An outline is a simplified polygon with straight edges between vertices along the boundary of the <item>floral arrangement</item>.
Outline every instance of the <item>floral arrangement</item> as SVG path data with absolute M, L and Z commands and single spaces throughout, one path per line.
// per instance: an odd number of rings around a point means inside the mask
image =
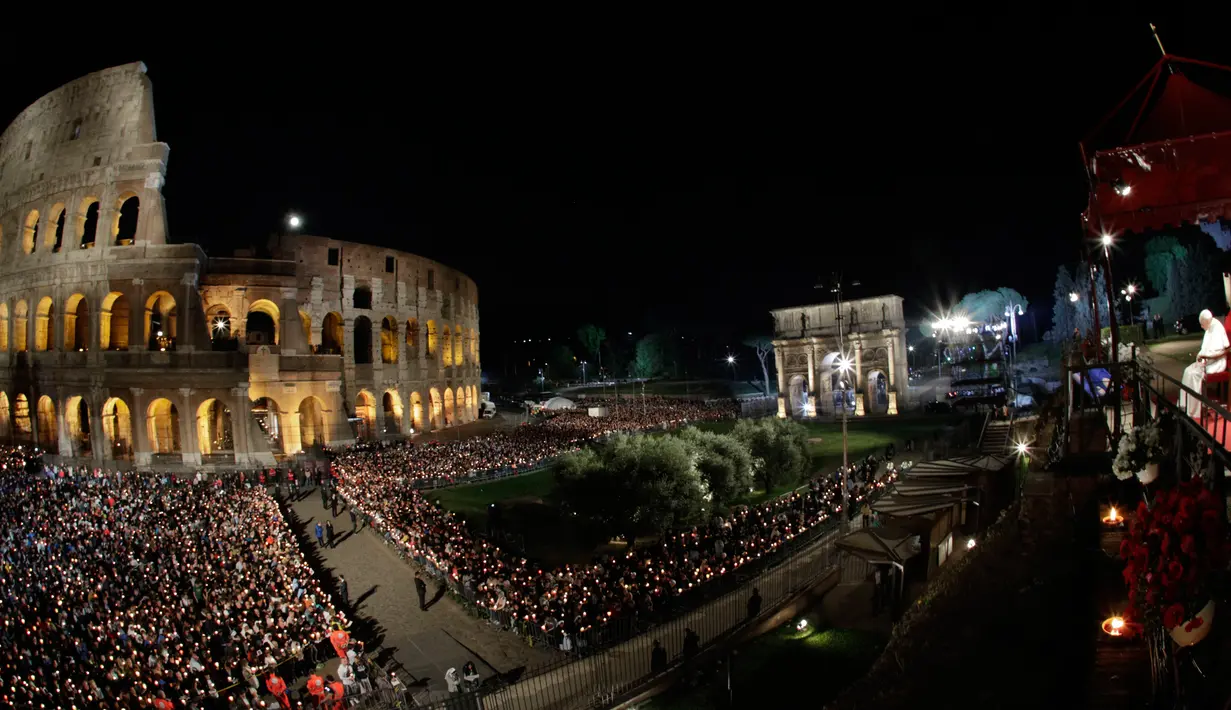
M 1159 428 L 1153 424 L 1146 424 L 1135 427 L 1121 438 L 1112 468 L 1117 478 L 1121 480 L 1130 479 L 1149 464 L 1158 462 L 1162 459 L 1163 453 Z
M 1126 561 L 1123 577 L 1128 587 L 1129 609 L 1125 615 L 1134 626 L 1151 621 L 1159 622 L 1168 631 L 1180 626 L 1190 632 L 1205 622 L 1197 615 L 1210 599 L 1211 572 L 1225 568 L 1228 548 L 1225 538 L 1220 501 L 1199 479 L 1193 479 L 1172 490 L 1158 490 L 1152 506 L 1140 503 L 1129 533 L 1121 543 L 1120 556 Z

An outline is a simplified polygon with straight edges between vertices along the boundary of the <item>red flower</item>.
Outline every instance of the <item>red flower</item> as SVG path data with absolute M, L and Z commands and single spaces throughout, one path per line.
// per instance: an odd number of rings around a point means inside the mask
M 1189 534 L 1185 534 L 1181 539 L 1180 549 L 1185 554 L 1191 556 L 1195 556 L 1196 545 L 1196 541 L 1193 535 Z
M 1204 623 L 1204 620 L 1199 616 L 1195 616 L 1185 624 L 1184 629 L 1186 632 L 1190 632 L 1197 628 L 1201 627 Z
M 1164 577 L 1164 583 L 1171 582 L 1175 582 L 1181 579 L 1184 574 L 1184 567 L 1180 561 L 1172 559 L 1168 565 Z
M 1168 630 L 1175 628 L 1185 621 L 1186 613 L 1182 604 L 1176 603 L 1171 605 L 1164 611 L 1163 620 L 1164 628 Z

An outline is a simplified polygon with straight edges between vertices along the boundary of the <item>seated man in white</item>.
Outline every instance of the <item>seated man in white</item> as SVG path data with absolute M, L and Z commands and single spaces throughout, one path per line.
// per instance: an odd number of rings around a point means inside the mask
M 1199 322 L 1204 331 L 1202 345 L 1195 362 L 1187 367 L 1183 373 L 1182 384 L 1200 394 L 1206 374 L 1222 373 L 1226 368 L 1226 356 L 1231 343 L 1222 323 L 1213 317 L 1209 310 L 1203 310 L 1199 315 Z M 1196 418 L 1200 417 L 1201 405 L 1197 398 L 1189 397 L 1185 391 L 1181 391 L 1179 402 L 1190 417 Z

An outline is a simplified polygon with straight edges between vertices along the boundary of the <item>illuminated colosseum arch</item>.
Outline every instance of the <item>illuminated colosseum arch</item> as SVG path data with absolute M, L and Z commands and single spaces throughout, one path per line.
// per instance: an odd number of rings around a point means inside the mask
M 343 322 L 341 316 L 335 312 L 329 312 L 324 317 L 322 322 L 320 354 L 343 354 Z
M 398 362 L 398 348 L 396 328 L 397 328 L 397 321 L 391 316 L 387 316 L 382 319 L 381 328 L 381 357 L 382 363 L 390 364 L 394 364 Z
M 478 338 L 476 329 L 472 328 L 470 330 L 470 338 L 469 343 L 471 351 L 471 362 L 477 366 L 479 363 L 479 355 Z
M 462 391 L 464 395 L 463 421 L 470 421 L 474 418 L 472 413 L 473 403 L 473 392 L 471 387 L 467 386 Z
M 311 317 L 309 313 L 301 309 L 299 312 L 299 316 L 304 337 L 304 341 L 310 348 L 312 341 L 312 326 Z
M 410 396 L 412 419 L 412 426 L 416 432 L 421 431 L 423 427 L 423 405 L 422 398 L 419 392 L 412 392 Z
M 407 355 L 410 360 L 414 361 L 418 359 L 418 351 L 419 329 L 418 323 L 416 319 L 412 318 L 407 321 L 405 338 Z
M 13 412 L 12 418 L 13 422 L 14 437 L 18 439 L 29 441 L 31 438 L 32 431 L 29 402 L 25 394 L 17 394 L 14 399 Z
M 400 434 L 402 430 L 403 410 L 401 398 L 396 390 L 388 390 L 383 394 L 382 401 L 382 405 L 384 413 L 385 433 Z
M 111 292 L 103 300 L 100 315 L 100 327 L 99 342 L 101 350 L 127 350 L 129 346 L 131 309 L 127 296 L 120 292 Z
M 124 458 L 130 456 L 132 452 L 132 433 L 131 414 L 128 406 L 125 401 L 117 397 L 112 397 L 105 401 L 102 410 L 102 424 L 104 435 L 110 443 L 112 458 Z
M 267 441 L 272 453 L 285 453 L 285 446 L 282 429 L 281 413 L 277 404 L 273 399 L 266 397 L 253 401 L 251 409 L 251 413 Z
M 75 293 L 66 301 L 63 322 L 64 351 L 80 351 L 89 350 L 89 341 L 90 316 L 87 300 L 83 294 Z
M 327 443 L 323 402 L 319 398 L 310 395 L 303 398 L 298 407 L 298 415 L 301 447 L 305 449 L 315 446 L 323 446 Z
M 136 194 L 131 192 L 127 192 L 117 197 L 112 230 L 113 244 L 118 245 L 132 244 L 136 236 L 139 218 L 140 206 L 140 201 Z
M 58 434 L 56 404 L 48 395 L 43 395 L 38 399 L 36 417 L 37 415 L 37 436 L 39 446 L 45 449 L 55 451 L 58 447 Z
M 454 333 L 454 357 L 453 355 L 454 364 L 459 366 L 464 364 L 464 345 L 463 340 L 464 330 L 459 326 L 455 326 Z
M 453 365 L 453 358 L 452 335 L 451 328 L 447 325 L 442 325 L 440 336 L 441 344 L 442 362 L 444 366 L 449 366 Z
M 17 302 L 14 309 L 14 350 L 17 352 L 26 352 L 28 349 L 28 304 L 24 299 Z
M 98 199 L 92 196 L 87 196 L 81 202 L 78 210 L 77 221 L 77 229 L 76 233 L 80 248 L 91 248 L 95 245 L 100 211 L 100 203 Z
M 40 214 L 38 210 L 31 210 L 27 215 L 23 223 L 22 236 L 22 249 L 25 254 L 31 254 L 35 252 L 37 245 L 40 226 Z
M 0 436 L 7 437 L 12 436 L 11 426 L 10 405 L 7 393 L 0 391 Z
M 453 390 L 447 387 L 444 391 L 443 405 L 444 411 L 444 420 L 445 426 L 450 426 L 456 423 L 455 416 L 455 400 Z
M 358 438 L 364 440 L 370 440 L 375 438 L 376 410 L 374 396 L 366 390 L 362 390 L 356 395 L 355 410 Z
M 40 352 L 54 349 L 54 306 L 51 298 L 46 296 L 39 301 L 36 311 L 34 342 L 34 349 Z
M 62 452 L 71 455 L 88 455 L 92 450 L 89 412 L 85 399 L 81 396 L 70 396 L 67 401 L 65 407 L 65 420 L 72 449 L 72 452 Z
M 9 312 L 7 303 L 0 303 L 0 351 L 7 352 L 9 349 Z
M 177 409 L 171 401 L 165 398 L 159 398 L 152 401 L 147 410 L 147 430 L 149 447 L 152 454 L 170 454 L 180 452 L 179 419 L 179 414 Z
M 426 325 L 427 352 L 429 357 L 436 358 L 438 353 L 439 345 L 438 343 L 439 335 L 436 322 L 433 320 L 429 320 Z
M 245 331 L 245 341 L 249 344 L 277 345 L 280 341 L 280 322 L 281 318 L 280 309 L 272 302 L 266 299 L 261 299 L 250 304 L 246 318 Z
M 50 212 L 51 218 L 51 229 L 48 230 L 45 239 L 45 246 L 52 252 L 59 252 L 63 245 L 63 241 L 67 220 L 67 209 L 63 203 L 57 203 L 52 208 Z
M 165 291 L 157 291 L 146 300 L 144 315 L 144 334 L 148 349 L 153 351 L 168 350 L 174 349 L 174 345 L 177 333 L 177 305 L 173 296 Z
M 360 316 L 354 319 L 353 328 L 353 355 L 355 364 L 372 364 L 372 328 L 371 321 L 365 316 Z
M 197 409 L 196 422 L 199 454 L 208 455 L 234 451 L 232 420 L 230 409 L 217 399 L 211 398 L 201 403 Z
M 443 403 L 441 395 L 438 389 L 433 387 L 429 391 L 429 420 L 433 429 L 440 428 L 442 419 Z
M 237 344 L 235 336 L 234 320 L 227 306 L 223 304 L 214 304 L 207 309 L 205 315 L 208 324 L 212 350 L 227 351 L 237 349 Z

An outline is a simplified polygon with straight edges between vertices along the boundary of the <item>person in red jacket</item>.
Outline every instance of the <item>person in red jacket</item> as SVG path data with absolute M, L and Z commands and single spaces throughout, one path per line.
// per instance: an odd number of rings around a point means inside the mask
M 153 707 L 157 710 L 173 710 L 174 706 L 170 700 L 166 698 L 166 695 L 164 691 L 160 690 L 153 702 Z
M 332 696 L 333 710 L 345 710 L 345 700 L 344 702 L 345 690 L 344 685 L 339 681 L 335 680 L 332 676 L 326 676 Z
M 285 682 L 276 673 L 270 672 L 267 677 L 266 682 L 267 689 L 276 698 L 284 710 L 290 710 L 290 703 L 287 694 L 287 687 Z
M 306 686 L 308 691 L 314 698 L 318 707 L 324 703 L 325 689 L 325 680 L 314 672 L 309 678 Z
M 330 641 L 340 659 L 346 659 L 349 642 L 349 634 L 345 631 L 341 629 L 336 629 L 330 633 Z

